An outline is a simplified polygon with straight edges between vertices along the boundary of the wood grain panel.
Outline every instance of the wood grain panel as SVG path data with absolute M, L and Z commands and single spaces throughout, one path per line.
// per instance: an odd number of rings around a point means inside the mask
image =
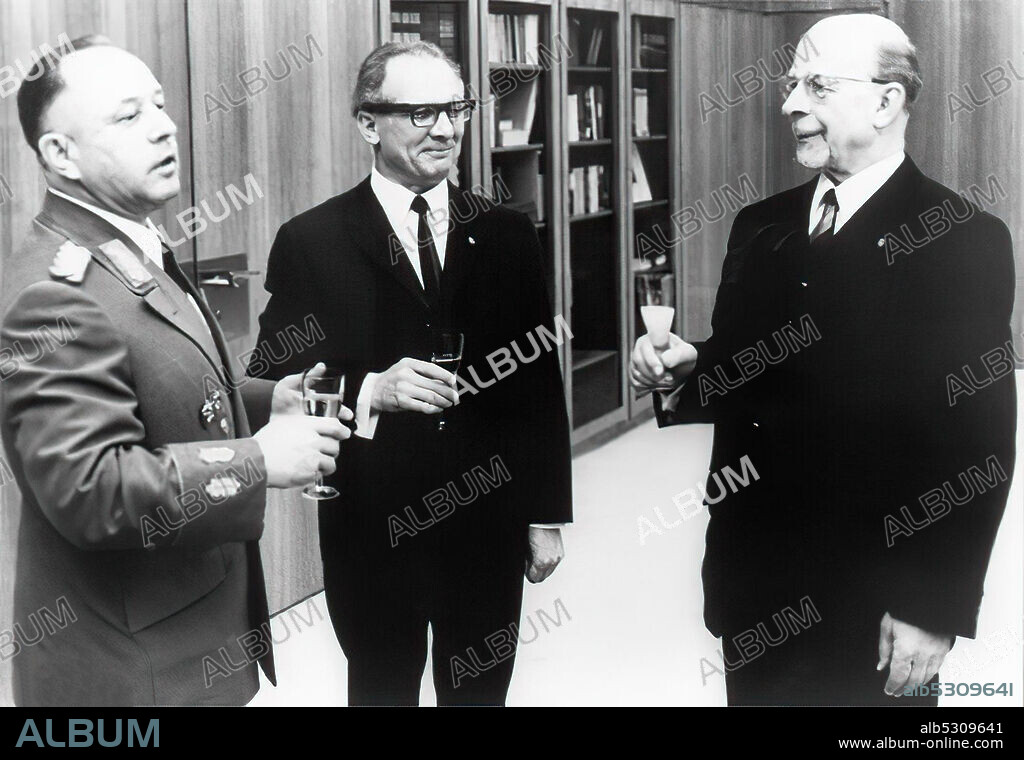
M 6 0 L 0 4 L 0 66 L 14 66 L 19 76 L 30 68 L 42 44 L 56 46 L 62 34 L 72 39 L 91 33 L 101 33 L 145 60 L 166 91 L 167 109 L 179 128 L 178 139 L 181 155 L 182 193 L 161 212 L 153 215 L 153 222 L 166 224 L 172 216 L 191 205 L 186 50 L 184 0 L 50 0 L 43 2 L 28 0 Z M 33 152 L 24 141 L 17 115 L 15 94 L 0 99 L 0 175 L 13 194 L 13 198 L 0 194 L 0 278 L 3 274 L 5 261 L 24 236 L 41 203 L 45 185 Z M 7 483 L 0 487 L 0 630 L 10 630 L 20 498 L 14 483 Z M 0 662 L 0 704 L 11 704 L 10 661 Z M 181 255 L 188 258 L 192 252 L 187 244 Z
M 1016 0 L 939 0 L 933 3 L 916 0 L 896 0 L 891 7 L 892 18 L 900 23 L 917 46 L 924 80 L 924 88 L 913 110 L 908 130 L 908 152 L 927 175 L 960 192 L 974 185 L 989 192 L 989 177 L 995 177 L 1003 193 L 996 189 L 996 202 L 985 208 L 1006 222 L 1013 237 L 1017 282 L 1013 327 L 1017 356 L 1024 355 L 1024 181 L 1022 162 L 1024 151 L 1024 5 Z M 972 97 L 982 105 L 972 105 Z M 997 82 L 1005 77 L 1006 85 Z
M 269 0 L 208 0 L 188 3 L 188 22 L 192 60 L 193 145 L 196 167 L 195 198 L 212 200 L 231 183 L 242 190 L 245 176 L 251 174 L 263 194 L 195 237 L 199 261 L 227 254 L 247 252 L 250 268 L 265 272 L 267 256 L 278 227 L 292 216 L 352 187 L 370 171 L 371 151 L 358 135 L 349 112 L 349 102 L 359 64 L 377 40 L 378 11 L 374 3 L 337 0 L 303 0 L 285 3 Z M 272 611 L 283 608 L 323 587 L 314 507 L 295 492 L 270 492 L 263 548 Z M 267 299 L 260 277 L 251 281 L 250 316 L 253 329 Z M 255 331 L 231 344 L 235 357 L 254 347 Z

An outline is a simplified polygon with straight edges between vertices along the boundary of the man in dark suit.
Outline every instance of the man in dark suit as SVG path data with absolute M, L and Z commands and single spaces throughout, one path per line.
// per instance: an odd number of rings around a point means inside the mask
M 857 15 L 825 18 L 804 35 L 787 78 L 784 112 L 791 120 L 798 162 L 821 172 L 812 181 L 744 208 L 734 222 L 712 319 L 712 337 L 691 345 L 672 335 L 669 350 L 657 352 L 645 336 L 634 348 L 631 372 L 635 387 L 654 389 L 658 425 L 708 421 L 716 426 L 710 470 L 736 469 L 744 456 L 759 476 L 711 504 L 703 571 L 706 625 L 722 639 L 729 704 L 932 704 L 937 697 L 905 693 L 934 680 L 955 636 L 973 637 L 989 557 L 1006 499 L 1014 460 L 1015 405 L 1009 324 L 1015 275 L 1007 226 L 921 173 L 904 151 L 904 130 L 921 82 L 913 46 L 897 25 L 881 17 Z M 957 396 L 954 380 L 969 371 L 988 381 Z
M 13 657 L 15 701 L 20 705 L 237 705 L 247 703 L 258 690 L 257 660 L 274 682 L 268 611 L 258 544 L 263 528 L 267 487 L 292 487 L 310 482 L 316 471 L 332 472 L 339 441 L 349 434 L 340 421 L 301 416 L 298 376 L 275 384 L 258 380 L 238 388 L 220 328 L 205 301 L 185 276 L 147 216 L 180 192 L 175 127 L 165 111 L 161 87 L 143 62 L 99 37 L 76 39 L 69 50 L 40 61 L 17 93 L 19 116 L 28 142 L 37 155 L 48 185 L 43 209 L 5 271 L 0 338 L 0 433 L 22 497 L 15 590 L 15 641 L 4 641 L 5 657 Z
M 334 482 L 342 498 L 320 505 L 320 534 L 327 602 L 336 632 L 349 662 L 349 704 L 416 704 L 427 651 L 427 628 L 432 629 L 434 682 L 440 704 L 502 704 L 509 686 L 518 636 L 524 567 L 530 580 L 538 583 L 554 570 L 563 554 L 558 525 L 571 520 L 571 475 L 567 418 L 537 237 L 527 217 L 495 206 L 448 183 L 471 109 L 456 65 L 433 45 L 387 43 L 370 54 L 360 68 L 352 106 L 359 130 L 374 152 L 374 171 L 362 183 L 283 224 L 270 253 L 266 286 L 272 297 L 260 319 L 261 338 L 304 314 L 314 313 L 327 338 L 301 356 L 277 363 L 261 357 L 259 373 L 278 377 L 315 358 L 345 369 L 347 400 L 356 409 L 357 433 L 343 448 Z M 430 362 L 435 332 L 463 332 L 465 345 L 459 377 Z M 440 432 L 438 415 L 444 412 L 446 430 Z

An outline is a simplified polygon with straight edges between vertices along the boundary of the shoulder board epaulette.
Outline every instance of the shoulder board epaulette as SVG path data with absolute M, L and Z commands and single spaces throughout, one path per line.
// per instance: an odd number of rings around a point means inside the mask
M 156 281 L 151 273 L 131 250 L 120 240 L 114 239 L 99 245 L 100 251 L 119 276 L 134 290 L 141 293 L 149 290 L 156 286 Z

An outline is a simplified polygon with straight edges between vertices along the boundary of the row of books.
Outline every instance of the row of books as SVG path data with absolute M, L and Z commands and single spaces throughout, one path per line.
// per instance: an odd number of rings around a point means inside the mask
M 532 14 L 501 14 L 491 13 L 488 19 L 488 53 L 489 61 L 495 63 L 537 63 L 539 42 L 539 16 Z
M 572 169 L 569 174 L 568 185 L 570 213 L 576 215 L 594 213 L 604 209 L 610 208 L 610 191 L 608 179 L 608 173 L 603 165 L 591 165 Z
M 601 85 L 578 86 L 568 97 L 567 132 L 567 137 L 570 142 L 601 139 L 607 136 L 605 125 L 604 90 Z M 576 118 L 572 118 L 575 112 Z
M 601 55 L 605 32 L 604 27 L 599 25 L 585 25 L 581 19 L 572 17 L 569 21 L 569 46 L 574 54 L 574 63 L 593 66 L 602 61 Z
M 668 67 L 668 42 L 667 33 L 650 31 L 643 25 L 634 23 L 632 31 L 632 66 L 636 68 L 649 68 L 662 69 Z

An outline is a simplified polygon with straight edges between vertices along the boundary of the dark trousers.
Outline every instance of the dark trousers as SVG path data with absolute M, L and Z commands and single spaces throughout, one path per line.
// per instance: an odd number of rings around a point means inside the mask
M 771 705 L 778 706 L 937 706 L 937 697 L 887 696 L 884 691 L 889 667 L 877 672 L 880 621 L 884 611 L 867 604 L 829 601 L 829 597 L 819 593 L 814 599 L 816 616 L 804 615 L 808 628 L 778 615 L 750 621 L 750 628 L 722 635 L 728 705 L 733 706 Z
M 404 544 L 390 550 L 359 551 L 369 544 L 352 535 L 325 536 L 322 523 L 321 550 L 324 561 L 326 600 L 337 637 L 348 660 L 348 700 L 350 705 L 418 705 L 421 680 L 427 657 L 427 627 L 432 630 L 433 679 L 439 705 L 504 705 L 510 683 L 518 640 L 524 574 L 526 530 L 466 530 L 464 526 L 439 524 L 413 537 L 403 537 Z

